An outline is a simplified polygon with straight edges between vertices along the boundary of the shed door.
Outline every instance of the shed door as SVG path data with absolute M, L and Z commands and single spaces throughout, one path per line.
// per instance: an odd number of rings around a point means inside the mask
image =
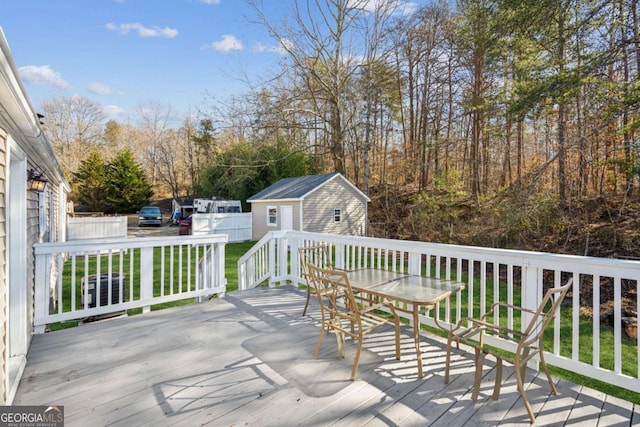
M 282 206 L 281 209 L 281 230 L 292 230 L 293 228 L 293 207 L 291 206 Z

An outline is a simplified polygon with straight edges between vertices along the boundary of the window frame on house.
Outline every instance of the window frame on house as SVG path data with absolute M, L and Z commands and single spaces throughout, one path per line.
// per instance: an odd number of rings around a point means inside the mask
M 278 223 L 278 211 L 277 206 L 267 206 L 266 209 L 266 222 L 267 226 L 273 227 L 277 227 Z M 271 211 L 273 211 L 273 214 L 271 214 Z
M 342 208 L 334 208 L 333 211 L 333 222 L 336 223 L 341 223 L 342 221 L 343 216 L 342 215 Z

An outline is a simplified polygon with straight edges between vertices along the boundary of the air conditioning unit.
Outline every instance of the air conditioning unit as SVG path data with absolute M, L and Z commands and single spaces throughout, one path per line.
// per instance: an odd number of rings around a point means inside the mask
M 100 307 L 119 303 L 124 300 L 124 295 L 120 299 L 120 290 L 121 286 L 124 294 L 125 282 L 124 274 L 121 277 L 120 273 L 105 273 L 100 275 L 99 284 L 98 282 L 96 274 L 90 275 L 82 279 L 81 290 L 83 297 L 85 296 L 85 287 L 88 300 L 88 308 L 96 308 L 98 303 L 97 295 L 99 294 L 99 305 Z M 111 281 L 111 301 L 109 301 L 109 281 Z

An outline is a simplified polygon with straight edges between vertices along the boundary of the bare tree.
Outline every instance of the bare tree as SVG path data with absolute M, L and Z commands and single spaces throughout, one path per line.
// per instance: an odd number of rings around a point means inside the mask
M 46 101 L 42 104 L 46 122 L 45 131 L 54 148 L 63 168 L 67 174 L 77 171 L 81 161 L 86 158 L 90 151 L 99 147 L 103 142 L 103 123 L 106 117 L 101 106 L 86 98 L 77 96 L 71 97 L 64 96 Z
M 163 144 L 167 144 L 169 137 L 168 133 L 169 129 L 169 123 L 172 118 L 171 107 L 163 105 L 158 101 L 149 101 L 140 105 L 139 110 L 140 130 L 143 146 L 142 161 L 146 169 L 152 185 L 156 184 L 158 177 L 158 161 L 160 148 Z
M 262 2 L 257 0 L 247 0 L 258 15 L 261 22 L 287 54 L 307 92 L 304 96 L 318 116 L 326 120 L 329 131 L 329 147 L 335 172 L 346 173 L 345 154 L 345 129 L 351 125 L 344 95 L 352 85 L 353 79 L 359 64 L 358 59 L 362 52 L 354 40 L 358 34 L 356 23 L 367 11 L 366 6 L 370 3 L 365 0 L 310 0 L 293 2 L 292 20 L 287 23 L 275 22 L 266 17 Z

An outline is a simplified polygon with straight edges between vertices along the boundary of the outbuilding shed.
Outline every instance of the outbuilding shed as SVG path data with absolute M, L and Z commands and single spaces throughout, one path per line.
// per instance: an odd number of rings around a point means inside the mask
M 302 231 L 362 236 L 366 235 L 368 216 L 367 210 L 370 199 L 339 172 L 319 175 L 285 178 L 264 189 L 247 200 L 251 205 L 252 217 L 252 239 L 258 240 L 271 231 L 292 229 Z

